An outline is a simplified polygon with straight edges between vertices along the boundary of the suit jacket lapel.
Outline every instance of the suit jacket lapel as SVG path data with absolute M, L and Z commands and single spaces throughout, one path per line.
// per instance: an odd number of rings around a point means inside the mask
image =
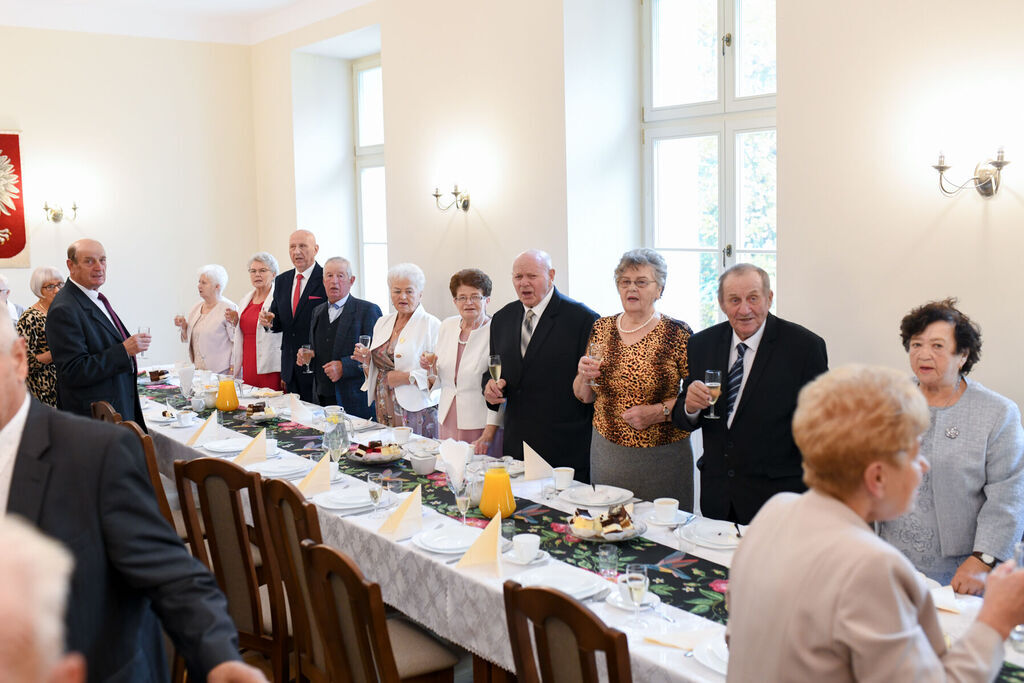
M 750 373 L 747 378 L 733 421 L 734 426 L 740 417 L 740 412 L 748 402 L 749 397 L 754 396 L 759 382 L 763 376 L 774 349 L 777 332 L 777 327 L 775 317 L 769 314 L 765 325 L 765 329 L 754 358 Z
M 344 306 L 337 322 L 336 334 L 334 344 L 334 349 L 336 354 L 340 354 L 340 350 L 349 336 L 349 331 L 355 318 L 355 311 L 357 299 L 351 295 Z M 328 303 L 324 310 L 328 313 L 327 322 L 329 322 L 329 313 L 330 303 Z
M 523 357 L 523 363 L 524 367 L 528 365 L 531 360 L 539 352 L 538 349 L 543 346 L 544 341 L 554 326 L 560 308 L 561 298 L 556 287 L 551 298 L 533 333 L 525 354 Z M 522 319 L 526 312 L 521 310 L 520 317 L 520 331 L 522 328 Z
M 281 318 L 283 326 L 290 326 L 294 318 L 292 311 L 292 295 L 295 276 L 297 272 L 293 269 L 281 275 L 282 280 L 280 288 L 284 305 L 283 311 L 279 305 L 278 314 Z
M 73 283 L 69 280 L 67 286 L 71 287 L 70 293 L 74 296 L 76 301 L 82 308 L 85 313 L 89 316 L 116 341 L 123 341 L 122 337 L 115 326 L 90 298 Z
M 21 515 L 32 522 L 38 523 L 51 465 L 41 460 L 42 455 L 46 453 L 50 445 L 49 414 L 50 409 L 30 398 L 29 410 L 16 457 L 8 500 L 7 512 Z

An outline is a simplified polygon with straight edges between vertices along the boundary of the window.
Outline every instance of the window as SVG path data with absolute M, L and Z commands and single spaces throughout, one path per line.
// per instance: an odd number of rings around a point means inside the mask
M 354 124 L 357 211 L 361 260 L 359 271 L 362 281 L 364 298 L 377 304 L 385 311 L 389 310 L 390 298 L 386 282 L 382 275 L 388 268 L 385 173 L 384 164 L 383 85 L 380 57 L 378 55 L 353 62 L 353 82 L 355 110 Z
M 775 37 L 775 0 L 645 0 L 643 119 L 646 242 L 665 256 L 670 270 L 663 305 L 665 312 L 686 321 L 697 331 L 718 322 L 717 278 L 724 269 L 738 262 L 756 263 L 776 279 L 776 157 L 775 104 L 776 82 Z

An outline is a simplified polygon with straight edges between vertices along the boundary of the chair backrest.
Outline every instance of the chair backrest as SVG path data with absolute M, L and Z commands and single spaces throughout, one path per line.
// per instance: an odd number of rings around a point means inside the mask
M 91 404 L 91 412 L 93 419 L 97 419 L 102 421 L 116 424 L 122 422 L 122 416 L 117 412 L 109 402 L 105 401 L 96 401 Z
M 560 591 L 537 587 L 524 588 L 510 579 L 504 583 L 504 595 L 508 627 L 514 658 L 517 680 L 521 683 L 595 683 L 599 680 L 594 653 L 602 650 L 606 658 L 608 681 L 612 683 L 632 683 L 627 637 L 622 632 L 606 627 L 596 615 L 577 601 Z M 536 645 L 536 657 L 530 631 L 532 623 Z
M 325 650 L 331 680 L 341 683 L 396 683 L 400 680 L 388 632 L 386 615 L 379 585 L 365 580 L 357 565 L 349 558 L 335 549 L 306 540 L 301 544 L 305 555 L 314 614 L 323 640 L 332 645 Z
M 228 609 L 239 633 L 239 643 L 244 648 L 254 648 L 266 651 L 271 642 L 287 641 L 287 626 L 282 584 L 266 519 L 260 476 L 228 461 L 214 458 L 201 458 L 190 461 L 175 460 L 175 479 L 192 554 L 213 572 L 228 601 Z M 262 569 L 267 587 L 266 595 L 261 595 L 260 586 L 252 542 L 256 544 L 262 560 Z M 199 520 L 193 486 L 198 495 L 206 533 L 205 543 Z M 269 600 L 270 629 L 264 628 L 263 609 L 265 600 Z M 253 528 L 251 532 L 247 519 L 252 520 Z
M 316 506 L 307 502 L 304 495 L 291 483 L 283 479 L 263 479 L 263 497 L 278 563 L 284 583 L 290 610 L 293 636 L 299 657 L 299 672 L 314 683 L 327 682 L 329 678 L 322 640 L 315 623 L 304 557 L 301 546 L 302 541 L 308 539 L 318 544 L 323 542 Z
M 146 461 L 148 473 L 158 506 L 163 517 L 167 520 L 171 527 L 175 529 L 175 524 L 163 485 L 157 463 L 155 447 L 152 437 L 144 432 L 134 421 L 119 421 L 120 425 L 128 429 L 138 438 L 142 446 Z M 94 409 L 97 404 L 93 404 Z

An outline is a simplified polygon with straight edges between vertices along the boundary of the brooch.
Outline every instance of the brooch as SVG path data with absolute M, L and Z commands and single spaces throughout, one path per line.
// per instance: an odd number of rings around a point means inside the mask
M 959 431 L 957 427 L 953 426 L 948 428 L 947 428 L 945 432 L 945 436 L 950 439 L 956 439 L 959 435 Z

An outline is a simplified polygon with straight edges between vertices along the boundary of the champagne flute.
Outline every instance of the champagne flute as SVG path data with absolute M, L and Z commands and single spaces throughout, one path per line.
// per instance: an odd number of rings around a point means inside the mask
M 649 585 L 647 573 L 647 564 L 627 564 L 623 579 L 626 585 L 629 598 L 634 607 L 634 618 L 627 624 L 638 629 L 648 628 L 648 624 L 640 618 L 640 610 L 646 596 Z
M 139 326 L 138 329 L 138 333 L 141 334 L 150 335 L 150 326 Z M 148 358 L 145 351 L 140 351 L 139 358 L 143 359 Z
M 371 517 L 376 518 L 380 517 L 379 507 L 384 491 L 384 483 L 382 473 L 376 472 L 366 474 L 369 487 L 369 495 L 374 508 Z
M 357 345 L 365 349 L 368 349 L 371 343 L 372 339 L 370 335 L 361 335 L 358 337 L 358 341 Z M 364 369 L 369 366 L 365 363 L 361 363 L 361 365 Z
M 311 368 L 311 364 L 312 356 L 310 355 L 312 352 L 312 348 L 311 344 L 305 344 L 300 347 L 304 351 L 303 355 L 305 368 L 302 374 L 314 374 Z
M 492 380 L 496 382 L 500 379 L 502 366 L 500 355 L 489 355 L 488 368 Z
M 601 362 L 603 359 L 603 344 L 599 342 L 593 342 L 589 344 L 588 351 L 588 358 Z M 597 389 L 598 385 L 595 377 L 588 382 L 588 386 Z
M 469 482 L 465 477 L 459 486 L 453 486 L 455 497 L 456 505 L 462 517 L 462 524 L 466 526 L 466 517 L 470 504 L 470 499 Z
M 712 419 L 718 419 L 721 417 L 715 413 L 715 404 L 721 394 L 722 371 L 718 370 L 706 370 L 704 382 L 711 394 L 711 401 L 710 399 L 711 408 L 705 418 Z

